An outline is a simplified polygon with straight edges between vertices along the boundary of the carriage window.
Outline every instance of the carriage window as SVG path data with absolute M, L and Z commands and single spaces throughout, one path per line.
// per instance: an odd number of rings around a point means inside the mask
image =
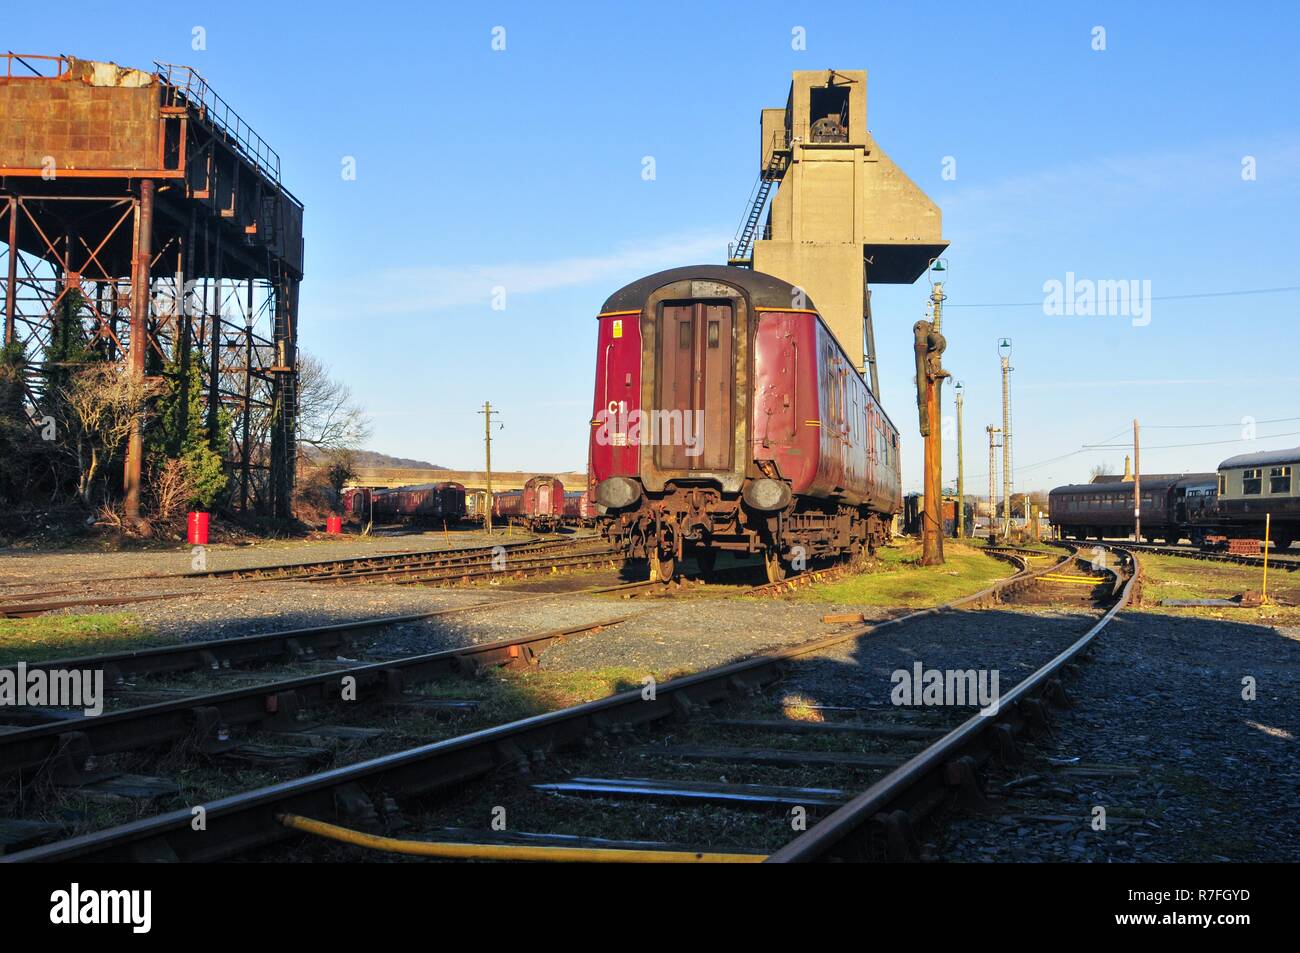
M 707 343 L 709 348 L 716 348 L 719 346 L 720 334 L 720 322 L 716 320 L 712 320 L 708 322 L 707 337 Z
M 1270 493 L 1275 494 L 1286 494 L 1290 492 L 1291 476 L 1291 467 L 1286 466 L 1284 467 L 1274 467 L 1270 469 Z
M 689 320 L 679 322 L 679 348 L 683 349 L 687 349 L 691 348 L 692 342 L 692 322 Z
M 1226 474 L 1219 474 L 1218 479 L 1218 491 L 1219 495 L 1225 495 L 1227 492 L 1227 483 Z
M 1248 469 L 1243 472 L 1242 491 L 1244 495 L 1259 495 L 1261 492 L 1261 486 L 1262 482 L 1260 469 Z

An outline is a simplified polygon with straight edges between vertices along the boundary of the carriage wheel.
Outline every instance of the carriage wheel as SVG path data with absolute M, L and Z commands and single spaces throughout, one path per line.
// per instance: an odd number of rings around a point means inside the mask
M 676 562 L 673 555 L 662 556 L 653 552 L 648 558 L 651 581 L 670 582 L 675 574 Z
M 767 578 L 770 584 L 779 582 L 786 578 L 786 565 L 781 559 L 779 550 L 774 547 L 770 547 L 764 551 L 764 564 Z

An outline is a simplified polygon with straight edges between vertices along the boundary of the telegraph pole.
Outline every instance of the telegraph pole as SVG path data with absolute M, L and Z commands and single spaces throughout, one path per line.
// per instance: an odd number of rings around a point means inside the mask
M 964 473 L 963 450 L 963 420 L 964 384 L 958 380 L 955 384 L 957 423 L 957 491 L 956 536 L 960 539 L 965 537 L 964 526 Z
M 1134 513 L 1135 521 L 1134 542 L 1141 542 L 1141 502 L 1140 431 L 1138 419 L 1134 418 L 1133 423 L 1134 461 Z
M 995 435 L 1001 432 L 999 428 L 989 425 L 985 427 L 988 436 L 988 538 L 991 543 L 995 537 L 994 526 L 997 514 L 996 481 L 996 459 L 995 452 L 996 442 Z
M 499 412 L 493 411 L 489 402 L 485 401 L 483 409 L 478 412 L 485 416 L 485 444 L 486 466 L 486 495 L 485 526 L 486 532 L 490 535 L 492 531 L 492 513 L 494 499 L 492 489 L 491 458 L 491 423 L 492 415 Z
M 1012 437 L 1010 414 L 1009 385 L 1009 373 L 1014 369 L 1010 366 L 1011 342 L 1010 338 L 1004 338 L 999 341 L 999 348 L 1002 376 L 1002 399 L 1003 419 L 1002 426 L 1003 470 L 1003 537 L 1009 537 L 1012 523 L 1012 504 L 1011 497 L 1012 475 L 1011 455 Z
M 941 455 L 941 386 L 944 378 L 950 376 L 940 365 L 946 343 L 941 332 L 943 293 L 942 281 L 935 281 L 935 274 L 946 270 L 943 259 L 933 259 L 930 264 L 931 297 L 931 321 L 917 321 L 914 327 L 914 347 L 917 375 L 917 395 L 921 434 L 924 439 L 924 505 L 922 515 L 922 554 L 920 562 L 922 566 L 942 565 L 944 561 L 941 515 L 942 510 Z

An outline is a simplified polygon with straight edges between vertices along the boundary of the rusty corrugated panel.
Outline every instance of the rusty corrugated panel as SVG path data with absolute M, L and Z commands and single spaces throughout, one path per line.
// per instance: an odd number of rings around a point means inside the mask
M 56 176 L 60 172 L 133 171 L 157 168 L 159 153 L 159 104 L 156 90 L 146 86 L 102 86 L 61 79 L 0 77 L 0 114 L 6 118 L 0 126 L 0 169 L 44 170 L 52 160 Z

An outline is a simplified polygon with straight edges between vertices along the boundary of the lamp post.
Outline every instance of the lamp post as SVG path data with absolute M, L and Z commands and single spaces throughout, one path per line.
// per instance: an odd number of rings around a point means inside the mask
M 1010 364 L 1011 341 L 1008 337 L 999 340 L 999 349 L 1002 377 L 1002 412 L 1003 486 L 1003 514 L 1002 535 L 1005 540 L 1010 536 L 1013 515 L 1011 498 L 1012 476 L 1012 436 L 1010 414 L 1009 383 L 1009 374 L 1013 369 Z

